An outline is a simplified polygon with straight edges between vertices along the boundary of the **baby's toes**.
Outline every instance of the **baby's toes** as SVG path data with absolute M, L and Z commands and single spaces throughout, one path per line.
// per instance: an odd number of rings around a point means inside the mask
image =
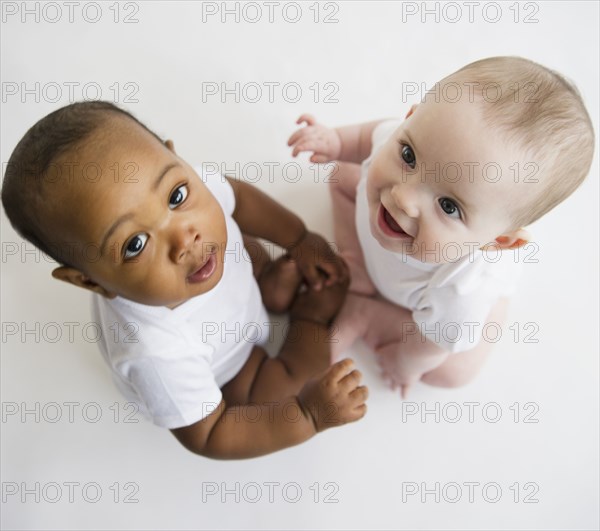
M 390 389 L 394 390 L 400 387 L 401 383 L 397 376 L 396 371 L 396 366 L 394 362 L 387 356 L 383 355 L 376 355 L 376 360 L 379 367 L 381 376 L 390 388 Z

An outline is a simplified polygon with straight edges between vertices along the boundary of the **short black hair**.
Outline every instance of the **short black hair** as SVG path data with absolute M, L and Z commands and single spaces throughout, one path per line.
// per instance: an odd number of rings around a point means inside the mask
M 43 206 L 49 192 L 44 185 L 44 178 L 53 162 L 59 157 L 81 145 L 111 117 L 116 115 L 129 118 L 144 128 L 162 143 L 162 139 L 127 111 L 108 101 L 81 101 L 64 106 L 42 118 L 27 131 L 14 149 L 6 166 L 1 195 L 2 203 L 8 218 L 18 234 L 49 256 L 61 264 L 73 266 L 73 263 L 58 246 L 51 245 L 47 239 L 42 228 L 44 224 L 43 214 L 45 210 Z

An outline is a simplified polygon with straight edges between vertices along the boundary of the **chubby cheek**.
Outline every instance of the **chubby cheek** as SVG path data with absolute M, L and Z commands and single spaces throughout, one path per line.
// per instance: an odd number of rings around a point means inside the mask
M 422 261 L 439 263 L 446 261 L 444 258 L 446 254 L 446 248 L 453 247 L 452 255 L 457 255 L 456 248 L 460 248 L 460 243 L 456 242 L 456 239 L 450 231 L 440 223 L 434 223 L 430 222 L 422 222 L 419 226 L 419 230 L 417 236 L 414 241 L 414 254 L 418 256 Z M 462 253 L 458 250 L 458 254 Z
M 215 248 L 218 248 L 218 256 L 222 257 L 225 251 L 228 239 L 227 235 L 227 231 L 224 213 L 216 200 L 213 200 L 204 211 L 201 220 L 199 220 L 200 226 L 200 232 L 203 244 L 206 248 L 205 251 L 209 251 Z
M 381 182 L 378 180 L 377 175 L 370 171 L 367 178 L 366 190 L 367 200 L 369 207 L 370 215 L 372 219 L 376 219 L 379 209 L 381 202 L 381 198 L 383 190 Z
M 129 282 L 124 286 L 122 296 L 143 304 L 154 305 L 166 305 L 184 297 L 185 281 L 180 270 L 164 259 L 163 263 L 158 263 L 154 262 L 150 268 L 144 268 L 142 274 L 133 274 L 129 276 Z
M 434 230 L 431 226 L 420 230 L 418 239 L 414 243 L 414 251 L 412 254 L 417 255 L 422 261 L 432 263 L 446 263 L 453 262 L 463 257 L 472 255 L 481 247 L 482 243 L 474 236 L 470 236 L 465 234 L 459 235 L 444 227 Z
M 381 150 L 373 159 L 369 168 L 367 179 L 367 187 L 373 190 L 380 190 L 386 186 L 386 180 L 390 178 L 388 177 L 389 171 L 386 167 L 385 159 Z

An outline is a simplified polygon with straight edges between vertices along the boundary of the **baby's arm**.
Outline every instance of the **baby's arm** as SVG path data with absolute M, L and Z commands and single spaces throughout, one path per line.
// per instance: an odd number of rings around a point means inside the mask
M 260 404 L 228 406 L 223 399 L 214 412 L 207 417 L 192 425 L 172 430 L 176 438 L 189 450 L 203 456 L 220 459 L 236 459 L 260 456 L 301 443 L 327 428 L 357 420 L 365 414 L 366 389 L 358 386 L 361 374 L 353 368 L 352 360 L 345 359 L 331 367 L 319 377 L 308 382 L 301 390 L 298 397 L 291 396 L 284 399 Z
M 372 134 L 374 129 L 382 120 L 341 127 L 333 129 L 318 123 L 312 115 L 304 114 L 297 120 L 297 124 L 306 123 L 307 126 L 296 131 L 288 140 L 288 145 L 293 147 L 293 157 L 297 156 L 302 151 L 312 151 L 311 162 L 322 163 L 336 160 L 343 162 L 361 163 L 370 155 L 372 148 Z
M 323 271 L 327 276 L 326 285 L 331 285 L 336 282 L 344 282 L 348 275 L 347 270 L 342 261 L 332 250 L 328 243 L 319 235 L 308 231 L 300 218 L 257 188 L 247 183 L 232 179 L 228 179 L 235 193 L 236 204 L 233 217 L 244 234 L 268 240 L 286 249 L 291 258 L 296 260 L 298 267 L 310 286 L 317 289 L 321 289 L 322 277 L 318 270 Z

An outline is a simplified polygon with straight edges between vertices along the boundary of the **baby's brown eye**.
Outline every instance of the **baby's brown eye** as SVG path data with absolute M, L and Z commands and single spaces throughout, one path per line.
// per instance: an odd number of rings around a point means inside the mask
M 125 259 L 133 258 L 139 255 L 143 250 L 148 239 L 148 235 L 144 233 L 139 234 L 134 236 L 128 243 L 126 247 L 123 255 Z
M 172 209 L 176 208 L 180 204 L 184 202 L 188 194 L 188 190 L 187 185 L 181 185 L 173 191 L 170 197 L 169 202 L 169 208 Z
M 402 145 L 401 148 L 401 156 L 404 161 L 413 169 L 415 168 L 416 164 L 416 159 L 413 151 L 411 147 L 407 145 Z

